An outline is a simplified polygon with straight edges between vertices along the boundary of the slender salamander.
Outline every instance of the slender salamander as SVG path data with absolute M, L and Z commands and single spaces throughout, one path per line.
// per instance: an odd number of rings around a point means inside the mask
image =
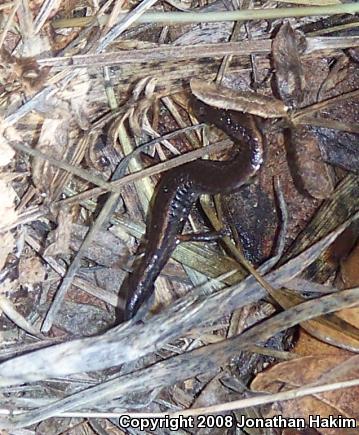
M 255 116 L 240 112 L 228 111 L 215 108 L 195 99 L 192 106 L 193 111 L 200 122 L 210 123 L 223 131 L 234 141 L 236 146 L 234 157 L 228 161 L 198 160 L 187 163 L 166 172 L 156 187 L 152 202 L 151 212 L 148 219 L 145 238 L 147 241 L 144 254 L 125 281 L 123 286 L 126 290 L 126 297 L 125 320 L 132 318 L 136 313 L 141 305 L 150 297 L 154 290 L 154 283 L 179 242 L 178 236 L 182 233 L 186 221 L 193 205 L 202 194 L 208 194 L 229 193 L 237 190 L 252 176 L 258 171 L 263 160 L 262 137 L 257 127 L 257 120 Z

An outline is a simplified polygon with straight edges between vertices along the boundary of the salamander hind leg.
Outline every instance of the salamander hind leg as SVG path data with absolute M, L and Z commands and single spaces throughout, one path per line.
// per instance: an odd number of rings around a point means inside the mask
M 209 231 L 197 233 L 183 234 L 177 236 L 177 240 L 180 242 L 189 242 L 193 241 L 198 242 L 206 242 L 217 241 L 222 238 L 226 236 L 230 236 L 231 235 L 231 231 L 230 229 L 225 227 L 218 231 Z

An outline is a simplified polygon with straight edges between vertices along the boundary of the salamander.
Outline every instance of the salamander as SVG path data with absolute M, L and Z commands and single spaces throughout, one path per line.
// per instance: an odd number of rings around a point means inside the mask
M 149 299 L 154 290 L 154 283 L 179 242 L 179 236 L 182 232 L 192 207 L 202 194 L 208 194 L 229 193 L 237 190 L 252 176 L 257 172 L 263 162 L 263 154 L 262 137 L 257 125 L 258 120 L 254 115 L 214 108 L 196 99 L 190 107 L 199 121 L 211 124 L 223 131 L 235 142 L 235 152 L 233 158 L 227 161 L 197 160 L 182 165 L 165 172 L 155 190 L 146 228 L 145 240 L 147 241 L 143 256 L 128 276 L 123 285 L 126 295 L 125 320 L 132 318 L 144 302 Z

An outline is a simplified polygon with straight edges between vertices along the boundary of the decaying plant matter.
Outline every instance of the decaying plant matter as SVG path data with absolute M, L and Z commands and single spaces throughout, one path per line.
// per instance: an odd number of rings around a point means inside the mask
M 0 195 L 2 207 L 0 223 L 1 341 L 0 346 L 0 428 L 12 433 L 21 427 L 38 434 L 85 430 L 90 433 L 122 433 L 119 415 L 144 413 L 152 417 L 225 413 L 239 423 L 249 417 L 271 418 L 275 415 L 303 418 L 308 424 L 308 414 L 356 416 L 359 383 L 357 354 L 359 349 L 358 264 L 359 193 L 358 124 L 359 68 L 358 3 L 316 6 L 316 2 L 302 0 L 303 7 L 265 1 L 232 3 L 233 11 L 219 1 L 199 5 L 185 1 L 124 3 L 118 2 L 31 2 L 24 0 L 0 5 L 3 15 L 0 43 L 1 69 Z M 126 297 L 118 290 L 134 264 L 143 235 L 154 189 L 162 172 L 199 158 L 229 160 L 233 152 L 231 139 L 205 121 L 198 124 L 191 107 L 194 97 L 213 107 L 255 115 L 265 143 L 264 162 L 253 180 L 231 195 L 202 196 L 187 222 L 183 239 L 190 240 L 189 234 L 213 231 L 224 236 L 213 243 L 181 242 L 157 279 L 155 296 L 142 308 L 141 321 L 118 322 Z M 212 429 L 196 427 L 197 421 L 188 433 L 210 433 Z M 167 434 L 165 427 L 150 433 Z M 235 433 L 227 426 L 222 433 Z

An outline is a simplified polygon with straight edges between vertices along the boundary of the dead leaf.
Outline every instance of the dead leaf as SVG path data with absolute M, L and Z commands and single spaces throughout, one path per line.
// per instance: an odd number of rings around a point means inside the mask
M 342 262 L 341 269 L 341 279 L 343 283 L 344 288 L 350 288 L 354 287 L 359 286 L 359 243 L 358 243 L 346 260 Z
M 45 268 L 40 259 L 36 256 L 26 258 L 22 257 L 21 256 L 19 264 L 19 280 L 20 284 L 33 285 L 44 281 L 46 273 Z
M 337 315 L 348 323 L 356 327 L 357 328 L 359 328 L 359 308 L 357 307 L 356 307 L 348 309 L 342 310 L 337 313 Z
M 342 262 L 341 267 L 340 277 L 343 284 L 342 288 L 351 288 L 359 286 L 359 244 L 357 244 L 348 257 Z M 357 307 L 348 309 L 342 310 L 337 313 L 338 316 L 357 328 L 359 328 L 359 308 Z
M 324 199 L 330 196 L 334 189 L 333 169 L 323 161 L 320 146 L 319 137 L 313 133 L 311 127 L 303 125 L 291 128 L 288 132 L 287 139 L 288 158 L 292 175 L 298 190 L 306 192 L 313 197 L 319 199 Z
M 222 109 L 239 111 L 259 116 L 265 118 L 277 118 L 286 117 L 288 109 L 283 102 L 273 97 L 270 97 L 252 92 L 248 92 L 231 89 L 214 83 L 210 83 L 197 79 L 192 79 L 190 83 L 192 93 L 200 100 L 209 105 Z
M 304 52 L 306 44 L 305 37 L 301 32 L 294 30 L 288 22 L 281 26 L 272 43 L 272 52 L 273 62 L 275 69 L 275 78 L 278 92 L 284 103 L 291 107 L 295 107 L 299 106 L 303 99 L 303 92 L 305 84 L 304 74 L 300 56 Z
M 334 355 L 308 356 L 281 363 L 258 375 L 251 384 L 251 389 L 255 391 L 274 393 L 317 383 L 319 378 L 325 377 L 326 383 L 343 381 L 359 377 L 359 364 L 354 368 L 355 361 L 343 350 Z M 329 392 L 274 404 L 262 411 L 265 417 L 270 417 L 281 414 L 284 418 L 295 417 L 308 419 L 309 415 L 319 415 L 323 418 L 340 415 L 344 417 L 359 418 L 359 404 L 356 398 L 359 393 L 359 387 L 353 387 Z M 348 433 L 337 429 L 319 428 L 319 433 L 325 435 Z
M 348 73 L 349 58 L 345 55 L 342 55 L 337 58 L 328 75 L 323 82 L 321 86 L 320 91 L 318 95 L 318 99 L 321 100 L 325 99 L 328 91 L 333 90 L 340 82 L 344 80 Z
M 311 335 L 301 328 L 300 328 L 298 340 L 294 347 L 293 352 L 298 355 L 304 356 L 323 355 L 331 355 L 344 354 L 345 352 L 349 355 L 352 354 L 348 351 L 343 350 L 319 340 Z
M 301 327 L 315 337 L 327 343 L 335 345 L 342 348 L 357 351 L 359 348 L 359 330 L 357 329 L 351 324 L 345 321 L 342 316 L 338 317 L 337 315 L 332 313 L 307 321 L 301 323 Z M 281 291 L 276 290 L 273 296 L 282 307 L 287 309 L 304 301 L 305 299 L 297 294 L 282 288 Z M 317 302 L 319 306 L 321 303 L 320 298 Z M 314 299 L 312 303 L 316 303 Z
M 52 243 L 45 249 L 44 256 L 55 256 L 61 254 L 66 254 L 70 252 L 70 240 L 71 232 L 72 216 L 69 212 L 69 208 L 65 206 L 61 208 L 58 214 L 57 219 L 57 226 L 55 230 L 49 234 L 48 240 L 51 237 Z
M 72 81 L 59 95 L 71 105 L 71 116 L 73 116 L 76 123 L 81 129 L 85 131 L 90 128 L 90 110 L 88 98 L 88 94 L 90 87 L 90 79 L 88 73 L 83 70 L 77 79 Z

